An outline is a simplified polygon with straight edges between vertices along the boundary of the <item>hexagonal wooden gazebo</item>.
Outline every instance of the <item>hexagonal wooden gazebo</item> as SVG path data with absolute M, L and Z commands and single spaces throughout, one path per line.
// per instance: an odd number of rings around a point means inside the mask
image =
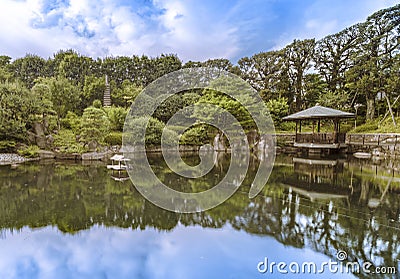
M 345 146 L 345 133 L 340 133 L 340 119 L 352 118 L 356 117 L 353 113 L 345 112 L 338 110 L 317 105 L 307 109 L 282 118 L 283 120 L 296 122 L 296 134 L 294 146 L 296 147 L 312 149 L 339 149 Z M 320 132 L 321 120 L 329 120 L 329 119 L 333 121 L 334 125 L 334 132 L 322 133 Z M 302 121 L 312 121 L 312 132 L 303 133 L 302 131 Z M 315 126 L 317 127 L 315 132 Z

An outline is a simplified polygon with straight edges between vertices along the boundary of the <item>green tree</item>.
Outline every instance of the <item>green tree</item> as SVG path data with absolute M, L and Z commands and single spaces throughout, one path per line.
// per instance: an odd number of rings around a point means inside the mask
M 252 85 L 257 90 L 261 93 L 262 97 L 266 100 L 272 97 L 278 97 L 283 96 L 288 92 L 284 89 L 287 88 L 287 78 L 286 80 L 282 78 L 285 74 L 284 55 L 284 51 L 272 51 L 268 52 L 263 52 L 256 54 L 249 58 L 247 57 L 241 58 L 238 62 L 241 73 L 241 77 Z M 286 86 L 282 83 L 286 82 Z
M 92 104 L 94 100 L 102 100 L 104 95 L 105 87 L 106 89 L 104 77 L 97 77 L 93 75 L 87 75 L 89 76 L 85 76 L 83 90 L 82 94 L 84 99 L 81 103 L 81 108 L 82 110 Z
M 349 95 L 347 94 L 343 91 L 335 92 L 329 91 L 322 95 L 319 95 L 318 99 L 318 103 L 323 106 L 325 106 L 341 110 L 346 109 L 348 106 L 349 99 Z
M 0 58 L 0 82 L 4 83 L 5 82 L 12 82 L 13 80 L 13 75 L 10 68 L 11 65 L 10 60 L 11 62 L 11 57 L 5 55 L 1 55 Z
M 325 95 L 328 91 L 328 85 L 323 79 L 320 74 L 312 73 L 310 73 L 305 75 L 304 80 L 304 93 L 303 100 L 305 107 L 310 107 L 316 105 L 316 103 L 320 102 L 320 99 L 323 99 Z
M 289 110 L 289 106 L 286 98 L 280 97 L 282 98 L 275 99 L 271 99 L 267 101 L 266 105 L 270 113 L 271 117 L 274 122 L 275 126 L 279 126 L 282 122 L 282 118 L 287 115 Z
M 149 118 L 145 117 L 138 117 L 130 120 L 127 124 L 129 129 L 129 133 L 124 134 L 124 142 L 128 142 L 132 145 L 136 145 L 142 142 L 141 135 L 145 135 L 145 142 L 146 146 L 160 145 L 161 141 L 162 133 L 166 133 L 166 144 L 174 142 L 178 137 L 177 133 L 171 130 L 165 128 L 165 124 L 157 119 L 152 117 Z
M 43 78 L 38 80 L 37 84 L 44 85 L 48 87 L 51 95 L 51 101 L 53 105 L 53 108 L 57 115 L 57 122 L 60 129 L 61 126 L 60 120 L 65 117 L 68 111 L 75 112 L 79 111 L 80 103 L 80 93 L 77 87 L 72 84 L 65 78 L 60 77 L 56 78 L 52 77 L 50 78 Z
M 199 94 L 193 93 L 183 93 L 179 94 L 175 94 L 166 99 L 164 102 L 159 105 L 153 115 L 156 118 L 161 121 L 165 123 L 176 113 L 180 110 L 188 106 L 195 104 L 200 98 Z
M 387 97 L 390 93 L 385 91 L 388 82 L 391 68 L 394 64 L 394 59 L 400 44 L 398 37 L 398 20 L 400 12 L 400 5 L 389 8 L 381 10 L 368 17 L 366 22 L 362 24 L 361 41 L 351 58 L 354 66 L 349 71 L 347 85 L 354 95 L 359 95 L 365 98 L 367 109 L 366 114 L 366 118 L 370 120 L 374 119 L 375 115 L 376 102 L 378 93 L 384 93 Z
M 204 67 L 208 67 L 225 71 L 240 75 L 240 70 L 237 66 L 233 66 L 233 64 L 227 59 L 219 58 L 221 59 L 210 59 L 206 61 L 202 62 L 198 61 L 190 61 L 186 62 L 183 66 L 183 68 L 189 68 Z
M 52 98 L 49 86 L 48 86 L 44 84 L 36 84 L 31 88 L 32 93 L 38 101 L 40 104 L 40 110 L 44 118 L 48 113 L 52 113 L 54 112 Z
M 316 67 L 324 79 L 327 84 L 328 88 L 331 92 L 338 93 L 336 92 L 345 90 L 346 78 L 346 72 L 351 66 L 351 61 L 350 57 L 354 54 L 357 46 L 360 42 L 360 38 L 361 24 L 356 24 L 338 33 L 331 35 L 325 37 L 316 43 L 316 51 L 314 57 L 316 63 Z
M 26 140 L 26 130 L 30 128 L 34 121 L 38 120 L 38 115 L 42 114 L 42 109 L 40 101 L 36 95 L 20 83 L 8 83 L 4 84 L 0 84 L 0 138 L 5 139 Z
M 160 77 L 164 75 L 178 70 L 182 68 L 182 64 L 181 60 L 176 56 L 178 55 L 168 54 L 162 54 L 158 57 L 154 58 L 154 75 L 149 81 L 151 82 Z
M 30 89 L 34 85 L 34 81 L 38 78 L 47 76 L 47 71 L 46 60 L 36 55 L 28 54 L 25 57 L 16 59 L 11 65 L 10 67 L 12 70 L 15 77 L 16 78 L 23 82 L 26 87 Z
M 93 74 L 96 63 L 92 58 L 85 56 L 80 55 L 74 52 L 72 53 L 68 53 L 64 55 L 62 59 L 58 65 L 57 74 L 62 77 L 68 80 L 72 84 L 82 89 L 85 83 L 86 76 L 89 76 Z
M 111 94 L 112 104 L 126 108 L 130 106 L 143 89 L 141 86 L 138 86 L 134 83 L 128 80 L 125 80 L 122 84 L 122 88 L 118 88 L 112 87 L 111 90 Z
M 82 117 L 81 128 L 81 141 L 87 144 L 92 141 L 96 141 L 98 143 L 102 143 L 105 137 L 109 131 L 110 123 L 105 112 L 101 109 L 93 107 L 89 107 L 84 110 Z
M 220 113 L 220 109 L 222 109 L 233 115 L 245 132 L 248 132 L 257 128 L 253 118 L 247 109 L 255 111 L 251 109 L 256 102 L 254 96 L 252 95 L 254 92 L 250 90 L 244 81 L 233 79 L 230 77 L 222 77 L 215 80 L 210 83 L 210 88 L 204 89 L 201 97 L 197 103 L 193 115 L 194 118 L 201 122 L 208 123 L 215 120 L 222 125 L 229 127 L 231 133 L 236 133 L 239 127 L 234 127 L 233 123 L 228 123 L 228 120 L 225 115 Z M 210 135 L 218 133 L 213 126 L 208 126 L 208 131 L 206 132 Z M 222 92 L 230 93 L 235 92 L 235 99 L 228 95 Z M 213 107 L 203 108 L 207 104 L 214 105 Z M 262 115 L 267 113 L 266 111 L 258 111 Z
M 124 126 L 125 119 L 128 112 L 129 111 L 125 108 L 121 107 L 116 107 L 112 106 L 114 107 L 104 108 L 110 123 L 110 130 L 113 131 L 122 131 Z
M 307 72 L 311 67 L 312 59 L 314 55 L 315 47 L 315 39 L 309 39 L 305 40 L 294 40 L 294 42 L 284 48 L 285 53 L 286 61 L 288 68 L 288 75 L 290 79 L 291 87 L 293 90 L 294 97 L 296 110 L 298 111 L 304 108 L 303 104 L 304 92 L 304 77 Z

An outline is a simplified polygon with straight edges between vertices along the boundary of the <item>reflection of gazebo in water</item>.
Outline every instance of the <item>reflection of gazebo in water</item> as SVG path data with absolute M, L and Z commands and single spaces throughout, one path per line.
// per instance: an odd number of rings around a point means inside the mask
M 311 201 L 320 200 L 347 199 L 350 191 L 339 177 L 343 170 L 343 161 L 339 160 L 316 159 L 302 158 L 293 158 L 294 170 L 293 174 L 286 176 L 283 180 L 284 185 L 288 186 L 292 191 L 310 199 Z
M 129 177 L 125 175 L 121 175 L 121 172 L 126 172 L 127 168 L 126 164 L 124 163 L 131 160 L 127 158 L 126 159 L 123 155 L 119 155 L 117 154 L 113 156 L 109 159 L 113 162 L 112 163 L 111 165 L 107 165 L 107 169 L 111 169 L 112 171 L 112 176 L 111 176 L 114 180 L 122 182 L 130 179 Z M 117 175 L 114 174 L 115 170 L 117 173 Z M 117 164 L 114 164 L 114 162 L 117 162 Z
M 340 133 L 340 119 L 353 118 L 355 114 L 317 105 L 308 109 L 290 115 L 283 118 L 283 120 L 296 122 L 296 135 L 294 145 L 296 147 L 310 149 L 338 149 L 346 147 L 345 142 L 345 133 Z M 321 125 L 321 120 L 332 120 L 334 125 L 334 132 L 325 132 L 321 133 L 320 129 Z M 312 121 L 312 132 L 302 132 L 302 121 Z

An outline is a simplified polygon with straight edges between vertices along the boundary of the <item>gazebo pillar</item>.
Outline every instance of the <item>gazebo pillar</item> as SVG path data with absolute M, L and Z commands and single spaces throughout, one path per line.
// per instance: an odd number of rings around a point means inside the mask
M 338 120 L 336 117 L 334 120 L 334 143 L 338 143 L 338 127 L 339 125 Z
M 315 120 L 312 120 L 312 138 L 311 142 L 314 143 L 314 139 L 315 137 L 314 133 L 315 127 Z

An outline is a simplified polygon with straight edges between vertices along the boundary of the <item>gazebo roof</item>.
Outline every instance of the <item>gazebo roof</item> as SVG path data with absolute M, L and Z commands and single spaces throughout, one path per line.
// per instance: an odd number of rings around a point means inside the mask
M 356 116 L 352 113 L 345 112 L 338 110 L 317 105 L 308 109 L 283 117 L 283 120 L 289 120 L 287 121 L 296 120 L 315 119 L 340 118 L 351 118 Z

